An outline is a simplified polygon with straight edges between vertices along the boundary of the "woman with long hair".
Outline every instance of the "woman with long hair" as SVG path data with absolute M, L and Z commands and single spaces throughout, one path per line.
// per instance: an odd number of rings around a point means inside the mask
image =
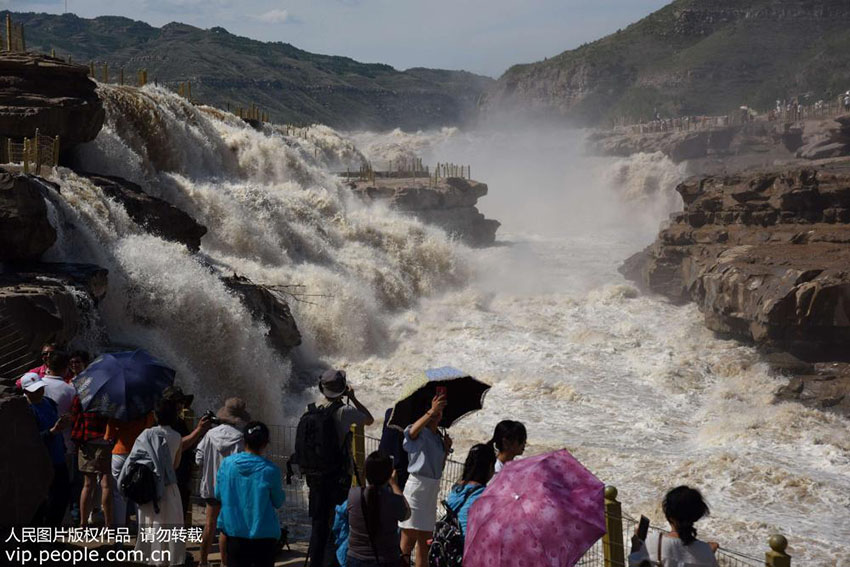
M 524 452 L 527 439 L 527 432 L 525 427 L 521 422 L 510 420 L 503 420 L 498 423 L 496 427 L 492 438 L 489 443 L 494 446 L 497 453 L 497 458 L 494 471 L 497 473 L 509 462 L 513 460 Z
M 636 533 L 632 538 L 632 552 L 629 557 L 629 564 L 633 567 L 643 566 L 649 564 L 665 567 L 675 567 L 681 565 L 692 567 L 717 567 L 717 561 L 714 554 L 718 546 L 715 542 L 705 542 L 698 539 L 694 524 L 702 518 L 709 515 L 709 508 L 699 491 L 687 486 L 679 486 L 669 491 L 664 497 L 662 508 L 671 529 L 669 533 L 651 534 L 644 543 Z
M 459 482 L 453 486 L 447 500 L 448 506 L 456 513 L 464 535 L 467 533 L 468 512 L 474 502 L 484 491 L 487 484 L 494 475 L 494 468 L 496 461 L 496 456 L 490 444 L 476 444 L 470 450 L 465 461 L 462 476 Z
M 398 523 L 409 518 L 410 510 L 396 479 L 392 461 L 389 457 L 375 451 L 366 458 L 364 469 L 367 487 L 354 487 L 350 489 L 347 505 L 349 524 L 349 545 L 347 559 L 347 567 L 399 567 L 401 563 L 400 542 L 398 531 Z

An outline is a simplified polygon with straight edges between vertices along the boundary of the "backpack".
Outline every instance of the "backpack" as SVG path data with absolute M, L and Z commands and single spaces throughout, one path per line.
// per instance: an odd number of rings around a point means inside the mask
M 318 407 L 314 404 L 310 404 L 300 419 L 296 429 L 295 452 L 289 461 L 298 465 L 302 475 L 310 476 L 319 475 L 325 475 L 347 469 L 348 452 L 344 443 L 341 449 L 335 414 L 344 404 L 338 400 L 325 407 Z
M 125 497 L 139 505 L 147 504 L 152 501 L 155 513 L 160 513 L 157 496 L 157 480 L 154 471 L 149 467 L 139 462 L 130 464 L 127 472 L 122 480 L 120 488 L 121 492 Z
M 445 514 L 436 524 L 433 538 L 428 557 L 429 567 L 462 567 L 465 538 L 459 520 L 459 513 L 468 500 L 476 490 L 468 492 L 456 510 L 452 509 L 444 499 L 441 503 L 446 510 Z

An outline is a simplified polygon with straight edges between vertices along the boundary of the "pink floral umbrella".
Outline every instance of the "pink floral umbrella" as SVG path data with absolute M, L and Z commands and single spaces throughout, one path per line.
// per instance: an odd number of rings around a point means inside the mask
M 572 567 L 606 531 L 604 512 L 604 485 L 565 449 L 512 462 L 500 471 L 470 508 L 463 562 L 464 567 Z

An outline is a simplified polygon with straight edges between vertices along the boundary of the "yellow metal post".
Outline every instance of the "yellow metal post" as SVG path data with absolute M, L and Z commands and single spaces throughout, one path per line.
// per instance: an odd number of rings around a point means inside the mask
M 354 462 L 354 464 L 359 474 L 362 475 L 364 470 L 365 458 L 365 431 L 363 425 L 355 425 L 351 427 L 352 433 L 352 443 L 351 452 Z M 356 486 L 357 475 L 352 480 L 352 485 Z
M 28 160 L 28 156 L 30 144 L 28 139 L 26 137 L 24 140 L 23 157 L 22 156 L 23 165 L 23 169 L 25 174 L 29 174 Z
M 626 567 L 625 559 L 623 534 L 622 513 L 621 505 L 617 500 L 618 490 L 612 486 L 606 486 L 604 492 L 606 527 L 606 533 L 603 537 L 603 546 L 605 567 Z
M 7 13 L 6 20 L 6 45 L 7 51 L 12 52 L 12 26 L 11 15 Z
M 55 48 L 52 48 L 51 51 L 51 58 L 56 58 L 56 55 Z
M 787 539 L 783 536 L 778 534 L 772 536 L 769 540 L 769 545 L 772 550 L 765 553 L 765 563 L 766 567 L 790 567 L 791 563 L 791 558 L 785 551 L 788 544 Z
M 40 166 L 39 143 L 39 131 L 37 128 L 35 132 L 33 153 L 34 165 L 34 170 L 36 175 L 40 175 Z

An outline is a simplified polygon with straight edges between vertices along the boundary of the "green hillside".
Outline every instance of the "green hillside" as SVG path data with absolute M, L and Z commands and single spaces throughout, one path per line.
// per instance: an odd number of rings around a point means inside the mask
M 342 128 L 365 127 L 383 129 L 401 127 L 409 129 L 462 124 L 473 115 L 480 96 L 494 80 L 466 72 L 415 68 L 401 72 L 387 65 L 361 63 L 349 58 L 309 53 L 286 43 L 266 43 L 234 35 L 219 27 L 205 30 L 174 22 L 161 28 L 120 17 L 80 18 L 72 14 L 54 15 L 13 12 L 13 20 L 24 23 L 28 48 L 48 52 L 53 48 L 60 57 L 71 56 L 75 62 L 107 63 L 114 78 L 120 67 L 125 67 L 128 80 L 141 68 L 148 69 L 148 79 L 171 85 L 191 80 L 193 98 L 218 106 L 259 104 L 276 121 L 303 123 L 315 121 Z
M 850 88 L 850 58 L 846 57 L 850 46 L 850 3 L 846 0 L 677 0 L 622 31 L 540 62 L 511 67 L 488 92 L 482 106 L 490 113 L 514 109 L 550 116 L 557 115 L 580 124 L 599 124 L 624 116 L 633 119 L 651 119 L 656 108 L 664 116 L 725 113 L 742 105 L 763 108 L 772 107 L 776 99 L 806 96 L 811 101 L 834 96 Z

